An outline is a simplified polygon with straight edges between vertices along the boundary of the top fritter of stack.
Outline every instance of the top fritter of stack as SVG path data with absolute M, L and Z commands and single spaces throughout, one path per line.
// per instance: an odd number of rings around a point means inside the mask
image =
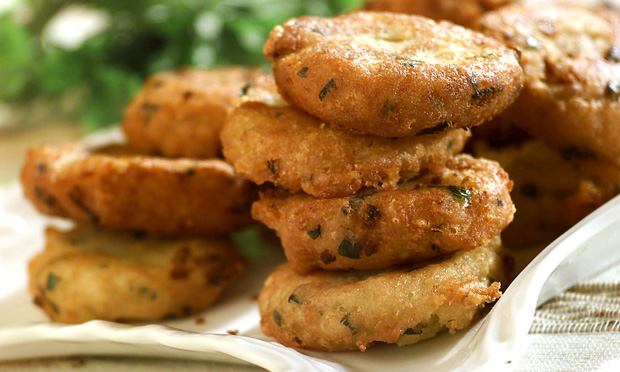
M 394 137 L 438 133 L 447 129 L 476 126 L 500 113 L 512 103 L 521 90 L 524 78 L 516 53 L 491 38 L 448 22 L 436 22 L 423 17 L 379 12 L 358 12 L 331 18 L 305 17 L 293 19 L 273 29 L 264 47 L 264 53 L 272 65 L 275 79 L 281 94 L 289 103 L 326 122 L 333 128 L 360 134 Z

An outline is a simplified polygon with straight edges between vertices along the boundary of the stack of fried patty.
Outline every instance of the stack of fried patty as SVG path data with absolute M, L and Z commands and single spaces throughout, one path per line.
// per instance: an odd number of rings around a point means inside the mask
M 258 75 L 258 71 L 239 68 L 210 70 L 187 70 L 159 74 L 151 78 L 126 110 L 124 128 L 129 146 L 119 145 L 100 147 L 72 144 L 55 147 L 46 146 L 30 149 L 21 177 L 25 194 L 42 213 L 73 219 L 79 225 L 72 231 L 46 230 L 46 249 L 32 260 L 29 267 L 30 291 L 52 321 L 78 323 L 93 319 L 116 320 L 158 320 L 162 318 L 195 314 L 211 304 L 228 285 L 239 276 L 245 264 L 226 235 L 251 223 L 249 206 L 256 197 L 252 185 L 236 176 L 231 166 L 218 156 L 220 152 L 219 132 L 240 89 L 246 81 Z
M 288 261 L 269 277 L 259 298 L 262 332 L 289 346 L 323 350 L 365 350 L 372 342 L 413 343 L 433 336 L 440 331 L 461 329 L 468 326 L 482 307 L 500 296 L 498 281 L 506 281 L 505 256 L 499 234 L 513 219 L 514 207 L 509 195 L 512 185 L 506 173 L 494 162 L 459 154 L 470 134 L 467 129 L 500 113 L 518 94 L 524 78 L 514 53 L 490 38 L 449 23 L 438 23 L 422 17 L 370 12 L 360 12 L 328 19 L 313 17 L 295 18 L 274 29 L 263 49 L 272 65 L 275 79 L 266 76 L 248 84 L 222 132 L 223 152 L 240 176 L 266 186 L 252 208 L 252 215 L 279 234 Z

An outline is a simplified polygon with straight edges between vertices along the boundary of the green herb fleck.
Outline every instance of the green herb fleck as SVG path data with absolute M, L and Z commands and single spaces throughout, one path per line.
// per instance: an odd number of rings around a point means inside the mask
M 348 316 L 350 316 L 347 314 L 343 316 L 343 317 L 340 321 L 340 323 L 347 327 L 352 333 L 352 334 L 356 334 L 357 332 L 357 331 L 353 325 L 352 325 L 350 320 Z
M 475 74 L 472 74 L 470 78 L 470 82 L 473 88 L 474 88 L 474 92 L 471 96 L 472 98 L 477 99 L 482 99 L 492 95 L 496 93 L 496 92 L 500 92 L 503 91 L 503 87 L 492 87 L 481 89 L 479 88 L 476 76 Z
M 273 319 L 276 324 L 276 325 L 280 327 L 282 323 L 282 317 L 280 313 L 276 310 L 274 310 L 272 314 Z
M 605 89 L 605 96 L 609 99 L 613 101 L 618 101 L 618 100 L 620 96 L 620 83 L 616 82 L 608 82 Z
M 322 101 L 334 86 L 335 85 L 335 81 L 332 77 L 327 83 L 318 94 L 318 98 Z
M 249 81 L 242 87 L 239 93 L 239 96 L 243 96 L 246 95 L 253 84 L 253 82 L 251 81 Z
M 320 30 L 322 29 L 317 28 L 313 28 L 311 31 L 313 32 L 324 36 L 325 35 L 324 31 Z
M 39 174 L 45 173 L 47 169 L 46 164 L 44 163 L 38 162 L 36 168 L 36 172 Z
M 300 299 L 294 294 L 291 294 L 288 299 L 288 302 L 294 302 L 298 304 L 300 304 L 302 303 Z
M 418 60 L 408 59 L 403 62 L 401 62 L 401 65 L 405 67 L 416 67 L 421 64 L 424 64 L 425 62 L 426 61 Z
M 407 328 L 404 333 L 406 335 L 418 335 L 422 333 L 423 331 L 424 326 L 421 324 L 419 324 L 412 328 Z
M 360 252 L 361 248 L 359 244 L 357 243 L 352 244 L 350 241 L 345 238 L 339 245 L 338 248 L 338 254 L 345 257 L 353 259 L 359 259 L 360 257 Z
M 304 67 L 296 74 L 299 76 L 303 78 L 305 78 L 307 77 L 308 67 Z
M 467 189 L 451 185 L 443 186 L 445 185 L 438 185 L 436 186 L 431 186 L 434 187 L 441 188 L 445 188 L 451 192 L 454 197 L 457 201 L 461 201 L 465 202 L 465 206 L 472 202 L 471 201 L 471 194 L 469 190 Z
M 145 103 L 141 105 L 140 110 L 143 114 L 145 119 L 145 125 L 149 125 L 153 114 L 159 109 L 159 106 L 155 104 Z
M 464 58 L 467 60 L 472 59 L 478 59 L 478 58 L 482 59 L 486 59 L 494 56 L 494 53 L 490 53 L 486 54 L 476 55 Z
M 46 301 L 54 312 L 54 313 L 58 314 L 60 313 L 60 309 L 59 308 L 55 303 L 48 299 L 46 299 Z
M 502 207 L 504 204 L 502 200 L 498 198 L 497 199 L 497 205 L 500 207 Z
M 275 176 L 276 172 L 275 161 L 276 160 L 272 159 L 268 161 L 267 162 L 267 167 Z
M 620 47 L 616 45 L 612 45 L 607 51 L 605 55 L 605 59 L 612 62 L 620 62 Z
M 442 249 L 438 246 L 432 243 L 431 246 L 431 250 L 436 253 L 441 253 L 442 251 Z
M 424 129 L 416 134 L 420 135 L 424 135 L 435 134 L 440 133 L 449 128 L 453 126 L 453 122 L 449 121 L 444 121 L 432 127 Z
M 391 102 L 388 100 L 386 100 L 383 105 L 382 110 L 382 114 L 383 116 L 387 116 L 398 106 L 397 103 Z
M 52 207 L 56 204 L 56 198 L 50 194 L 44 189 L 38 186 L 34 186 L 33 190 L 36 196 L 43 201 L 43 202 L 46 206 L 51 208 Z
M 196 173 L 196 169 L 192 167 L 190 168 L 188 168 L 184 174 L 184 175 L 189 177 L 194 175 Z
M 61 279 L 60 278 L 60 277 L 50 272 L 48 275 L 47 280 L 46 289 L 50 291 L 54 290 L 57 285 Z
M 85 204 L 84 200 L 85 198 L 83 190 L 76 186 L 75 185 L 67 194 L 68 198 L 78 207 L 85 213 L 91 222 L 98 224 L 100 218 L 98 214 L 88 206 Z
M 321 226 L 319 223 L 316 228 L 312 228 L 307 231 L 307 234 L 313 239 L 317 239 L 321 234 Z
M 153 301 L 157 299 L 157 293 L 153 290 L 148 287 L 144 286 L 138 288 L 138 292 L 140 296 L 147 297 L 149 300 Z

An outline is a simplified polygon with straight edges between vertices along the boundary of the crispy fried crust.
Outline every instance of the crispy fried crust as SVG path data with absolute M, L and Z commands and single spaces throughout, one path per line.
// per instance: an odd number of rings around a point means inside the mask
M 163 238 L 104 230 L 96 227 L 81 226 L 65 233 L 49 227 L 46 232 L 47 243 L 44 251 L 37 255 L 29 264 L 29 290 L 35 297 L 35 303 L 43 309 L 52 321 L 66 323 L 81 323 L 92 319 L 113 320 L 159 320 L 166 317 L 187 316 L 199 312 L 214 302 L 224 288 L 240 275 L 244 266 L 244 262 L 227 239 L 221 238 L 204 239 L 196 238 Z
M 507 274 L 505 267 L 506 254 L 498 237 L 493 239 L 486 245 L 467 252 L 459 252 L 444 261 L 427 265 L 377 273 L 359 271 L 337 272 L 320 271 L 304 276 L 299 275 L 288 265 L 283 265 L 269 276 L 259 297 L 262 332 L 287 346 L 330 351 L 365 350 L 372 342 L 401 343 L 412 343 L 434 336 L 437 332 L 448 329 L 452 332 L 467 327 L 485 305 L 500 297 L 500 282 L 506 280 Z
M 46 214 L 70 218 L 79 221 L 88 221 L 104 226 L 121 229 L 144 231 L 162 234 L 184 234 L 221 235 L 252 223 L 249 210 L 255 194 L 250 183 L 236 177 L 231 166 L 224 161 L 216 159 L 206 160 L 168 159 L 133 155 L 129 156 L 93 152 L 78 143 L 56 147 L 42 147 L 29 149 L 21 177 L 25 194 L 40 211 Z
M 620 190 L 620 167 L 598 161 L 585 160 L 569 163 L 538 140 L 530 140 L 520 144 L 495 149 L 477 141 L 473 147 L 474 155 L 496 160 L 507 171 L 514 183 L 514 189 L 511 196 L 517 210 L 514 220 L 502 233 L 502 240 L 508 248 L 522 248 L 545 244 L 556 238 L 578 221 L 616 195 Z
M 474 159 L 466 155 L 461 155 L 449 161 L 446 169 L 437 173 L 430 173 L 400 185 L 397 190 L 355 195 L 343 198 L 317 199 L 301 194 L 287 196 L 265 193 L 252 206 L 253 217 L 276 231 L 280 237 L 288 260 L 293 270 L 302 274 L 318 268 L 335 270 L 346 269 L 377 269 L 409 262 L 416 262 L 455 251 L 473 249 L 499 234 L 513 220 L 514 208 L 509 193 L 513 185 L 507 175 L 495 162 Z
M 261 74 L 260 70 L 237 67 L 206 69 L 189 69 L 160 73 L 151 77 L 125 110 L 123 124 L 125 135 L 130 146 L 142 152 L 160 154 L 170 157 L 210 158 L 219 156 L 221 149 L 219 134 L 235 98 L 247 82 Z
M 376 11 L 383 11 L 421 15 L 436 20 L 447 20 L 463 26 L 470 27 L 478 20 L 480 16 L 486 12 L 509 4 L 515 2 L 515 0 L 370 0 L 364 7 L 365 10 Z
M 332 130 L 319 120 L 299 110 L 289 106 L 281 100 L 271 79 L 263 84 L 272 87 L 270 95 L 265 94 L 268 90 L 255 83 L 256 94 L 252 88 L 242 104 L 234 109 L 222 133 L 224 155 L 233 165 L 240 176 L 259 184 L 269 182 L 293 192 L 303 191 L 318 198 L 341 197 L 353 194 L 362 188 L 370 187 L 385 190 L 394 190 L 399 181 L 413 178 L 422 170 L 431 169 L 438 173 L 450 157 L 461 151 L 470 135 L 470 131 L 458 129 L 446 131 L 441 133 L 392 139 L 375 136 L 364 136 Z
M 489 13 L 482 18 L 478 28 L 486 34 L 504 42 L 510 47 L 520 52 L 522 65 L 526 77 L 523 91 L 515 103 L 496 119 L 502 125 L 513 124 L 519 126 L 568 158 L 583 159 L 600 159 L 620 165 L 620 126 L 618 122 L 620 110 L 620 13 L 616 10 L 600 8 L 596 10 L 562 4 L 557 6 L 529 6 L 523 5 L 506 7 Z
M 264 53 L 272 65 L 277 84 L 286 100 L 336 127 L 360 133 L 394 137 L 425 133 L 435 133 L 445 129 L 477 125 L 496 115 L 512 102 L 521 88 L 523 75 L 514 53 L 492 39 L 447 22 L 438 23 L 423 17 L 387 13 L 360 12 L 331 18 L 303 17 L 291 20 L 273 29 L 264 47 Z

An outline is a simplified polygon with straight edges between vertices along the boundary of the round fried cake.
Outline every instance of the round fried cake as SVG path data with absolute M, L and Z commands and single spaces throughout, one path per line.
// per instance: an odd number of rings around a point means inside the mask
M 142 231 L 170 235 L 188 234 L 205 235 L 223 235 L 252 223 L 249 208 L 256 195 L 251 184 L 237 177 L 232 167 L 223 160 L 168 159 L 132 154 L 122 148 L 106 149 L 91 149 L 79 144 L 69 144 L 56 147 L 45 146 L 30 149 L 20 177 L 26 197 L 43 213 L 119 229 Z
M 211 158 L 219 156 L 221 151 L 219 135 L 235 99 L 248 81 L 262 74 L 261 70 L 238 67 L 228 67 L 209 69 L 187 69 L 156 74 L 149 79 L 125 110 L 123 122 L 123 129 L 129 145 L 141 152 L 159 154 L 170 157 Z
M 478 20 L 481 15 L 488 11 L 493 10 L 511 3 L 515 2 L 515 0 L 372 0 L 364 5 L 364 10 L 377 11 L 384 11 L 409 14 L 421 15 L 436 20 L 447 20 L 463 26 L 470 27 Z
M 391 137 L 435 133 L 446 129 L 477 125 L 496 115 L 512 102 L 521 89 L 523 74 L 515 54 L 495 40 L 448 22 L 437 23 L 424 17 L 375 12 L 359 12 L 330 18 L 304 17 L 293 19 L 273 29 L 264 47 L 266 58 L 271 62 L 277 84 L 284 98 L 296 106 L 338 128 L 360 133 Z
M 422 266 L 416 266 L 381 272 L 355 271 L 338 272 L 320 271 L 307 275 L 299 275 L 288 265 L 283 265 L 268 277 L 259 298 L 262 332 L 289 347 L 331 351 L 364 350 L 375 342 L 410 344 L 435 336 L 439 332 L 446 330 L 454 332 L 468 326 L 484 306 L 500 297 L 500 282 L 507 284 L 506 254 L 498 236 L 485 245 L 466 252 L 458 252 L 442 261 L 434 261 Z
M 513 221 L 502 233 L 502 240 L 508 248 L 524 248 L 545 245 L 559 236 L 573 225 L 617 194 L 620 190 L 620 167 L 600 161 L 584 160 L 569 162 L 562 159 L 560 155 L 549 148 L 539 140 L 529 140 L 522 143 L 500 147 L 491 147 L 479 141 L 474 142 L 473 151 L 475 155 L 498 161 L 507 172 L 515 184 L 511 196 L 517 210 Z
M 292 269 L 303 274 L 318 268 L 332 270 L 359 269 L 380 269 L 385 267 L 419 261 L 461 250 L 469 250 L 484 244 L 503 230 L 512 220 L 515 210 L 509 194 L 512 186 L 507 174 L 494 162 L 481 159 L 474 159 L 467 155 L 459 155 L 448 162 L 445 169 L 437 173 L 430 172 L 398 186 L 396 190 L 372 192 L 363 192 L 342 198 L 319 199 L 303 194 L 286 195 L 279 191 L 265 192 L 252 206 L 252 216 L 274 230 L 279 236 Z
M 516 125 L 538 138 L 557 151 L 567 160 L 602 160 L 620 165 L 620 101 L 620 11 L 608 8 L 587 9 L 578 5 L 525 5 L 509 6 L 487 14 L 482 18 L 478 27 L 484 33 L 499 40 L 520 53 L 520 63 L 525 73 L 525 83 L 521 94 L 511 107 L 493 121 L 499 126 Z
M 214 302 L 225 287 L 240 275 L 245 264 L 227 238 L 165 238 L 108 230 L 97 227 L 83 225 L 65 233 L 50 227 L 46 232 L 47 243 L 44 251 L 38 254 L 29 264 L 29 290 L 35 297 L 35 303 L 41 307 L 52 321 L 66 323 L 80 323 L 94 319 L 109 320 L 137 320 L 152 321 L 170 317 L 186 316 L 200 312 Z
M 438 172 L 444 167 L 447 160 L 462 150 L 471 132 L 460 129 L 444 131 L 440 133 L 391 139 L 377 136 L 361 135 L 332 130 L 320 120 L 286 104 L 277 93 L 272 77 L 255 82 L 243 98 L 243 102 L 233 110 L 221 136 L 224 155 L 232 164 L 239 175 L 258 184 L 269 182 L 293 192 L 301 191 L 319 198 L 341 197 L 353 194 L 363 188 L 374 188 L 382 190 L 396 189 L 398 182 L 409 179 L 428 169 Z

